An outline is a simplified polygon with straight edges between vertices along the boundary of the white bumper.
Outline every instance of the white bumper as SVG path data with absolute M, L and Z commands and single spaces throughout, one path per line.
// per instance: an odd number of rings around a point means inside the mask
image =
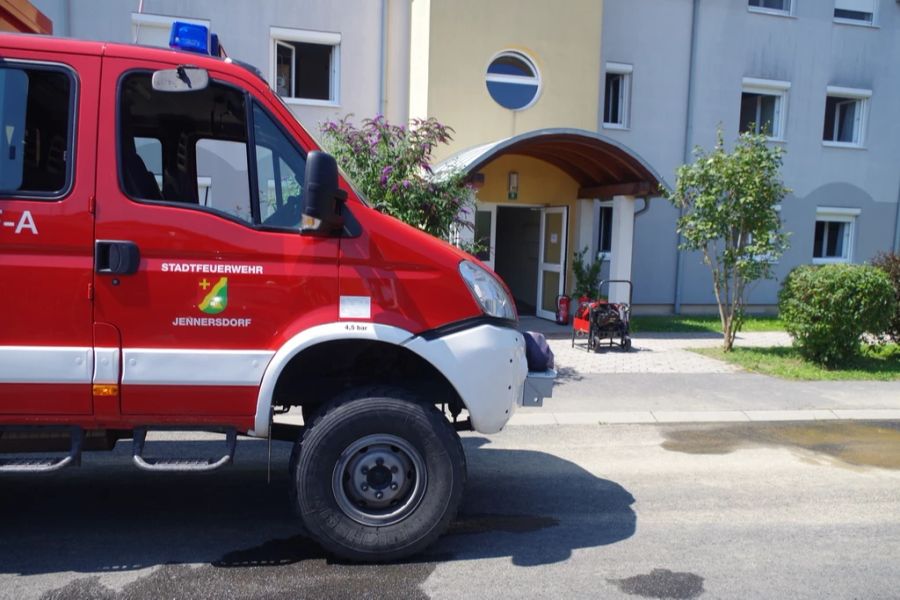
M 418 337 L 407 341 L 403 345 L 423 357 L 444 374 L 459 394 L 468 411 L 472 426 L 476 431 L 488 434 L 500 431 L 512 415 L 517 405 L 522 405 L 525 382 L 528 372 L 523 335 L 516 330 L 490 325 L 482 325 L 430 340 Z

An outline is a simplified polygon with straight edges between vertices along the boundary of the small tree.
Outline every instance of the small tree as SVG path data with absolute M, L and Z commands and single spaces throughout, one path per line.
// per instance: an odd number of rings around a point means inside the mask
M 573 272 L 575 280 L 573 291 L 574 298 L 579 298 L 583 296 L 593 299 L 599 292 L 599 286 L 602 263 L 598 260 L 594 260 L 587 262 L 585 258 L 590 249 L 586 246 L 581 250 L 574 253 L 573 262 Z
M 324 145 L 376 209 L 443 239 L 450 240 L 455 229 L 472 226 L 465 217 L 472 208 L 472 197 L 463 172 L 457 169 L 442 170 L 439 176 L 431 170 L 432 154 L 437 146 L 451 141 L 452 129 L 433 119 L 411 121 L 409 127 L 392 125 L 382 116 L 364 120 L 360 126 L 353 125 L 349 115 L 338 121 L 327 121 L 321 127 Z
M 771 277 L 771 262 L 782 254 L 787 244 L 787 235 L 779 232 L 780 221 L 775 207 L 789 191 L 781 182 L 779 172 L 782 161 L 782 148 L 768 146 L 764 134 L 742 133 L 732 153 L 725 150 L 722 132 L 719 128 L 715 149 L 708 153 L 699 148 L 695 150 L 695 163 L 679 167 L 675 189 L 668 193 L 669 200 L 683 212 L 676 229 L 682 236 L 681 249 L 702 252 L 704 263 L 710 267 L 714 291 L 723 330 L 723 349 L 729 352 L 743 321 L 746 286 L 759 279 Z

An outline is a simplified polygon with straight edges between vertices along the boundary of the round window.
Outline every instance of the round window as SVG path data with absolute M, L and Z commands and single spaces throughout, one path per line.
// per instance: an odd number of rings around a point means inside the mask
M 496 102 L 507 109 L 520 110 L 531 106 L 537 98 L 540 90 L 540 80 L 538 72 L 532 61 L 518 52 L 504 52 L 495 57 L 488 66 L 486 77 L 486 85 L 489 93 Z

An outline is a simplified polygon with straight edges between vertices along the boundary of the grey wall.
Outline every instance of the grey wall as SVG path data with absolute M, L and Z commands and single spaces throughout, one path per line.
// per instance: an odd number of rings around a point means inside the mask
M 793 246 L 774 268 L 779 280 L 796 264 L 811 263 L 816 206 L 859 208 L 853 245 L 853 262 L 864 262 L 879 250 L 890 250 L 894 240 L 900 175 L 900 80 L 896 65 L 900 50 L 900 5 L 894 0 L 880 0 L 876 28 L 837 24 L 832 20 L 833 2 L 824 0 L 795 0 L 795 14 L 789 18 L 748 12 L 746 0 L 699 0 L 692 135 L 688 145 L 713 146 L 716 128 L 721 123 L 728 141 L 737 137 L 742 78 L 752 77 L 792 82 L 787 101 L 783 179 L 794 192 L 782 203 L 782 216 Z M 630 131 L 600 130 L 638 152 L 671 183 L 683 156 L 690 39 L 691 0 L 605 0 L 602 61 L 634 64 Z M 672 304 L 674 291 L 674 224 L 677 213 L 660 198 L 636 223 L 634 262 L 635 303 Z M 821 145 L 826 91 L 828 85 L 872 89 L 864 149 L 832 148 Z M 706 304 L 713 302 L 709 272 L 696 255 L 688 255 L 685 262 L 683 303 Z M 757 283 L 748 299 L 755 304 L 775 303 L 779 281 Z
M 230 56 L 255 65 L 268 77 L 270 72 L 269 27 L 281 27 L 341 33 L 340 64 L 340 105 L 336 107 L 304 106 L 291 105 L 291 109 L 306 129 L 315 134 L 324 120 L 352 113 L 359 119 L 376 115 L 380 110 L 380 91 L 381 3 L 377 0 L 252 0 L 144 0 L 143 13 L 206 19 L 210 21 L 213 32 L 217 33 Z M 131 12 L 137 12 L 139 0 L 33 0 L 34 5 L 54 21 L 54 34 L 61 36 L 128 43 L 132 43 Z

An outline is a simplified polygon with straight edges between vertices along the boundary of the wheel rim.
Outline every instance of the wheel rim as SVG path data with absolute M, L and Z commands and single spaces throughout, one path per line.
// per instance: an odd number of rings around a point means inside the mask
M 414 512 L 423 498 L 427 483 L 427 471 L 422 456 L 411 444 L 399 437 L 387 434 L 376 434 L 361 438 L 348 446 L 341 454 L 335 466 L 332 479 L 332 491 L 339 507 L 347 516 L 361 524 L 383 526 L 398 523 Z

